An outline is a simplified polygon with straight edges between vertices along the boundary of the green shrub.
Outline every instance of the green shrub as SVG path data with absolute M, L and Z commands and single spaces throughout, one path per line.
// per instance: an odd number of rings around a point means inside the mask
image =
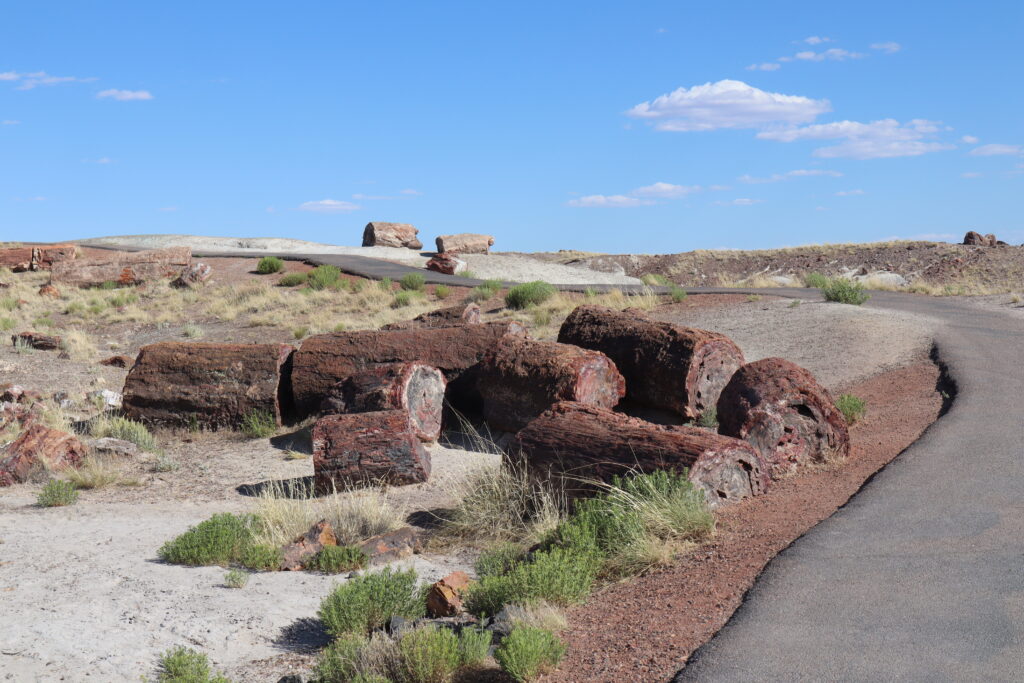
M 16 321 L 10 317 L 0 317 L 0 330 L 5 331 L 9 331 L 14 329 L 16 325 Z
M 449 297 L 451 292 L 450 288 L 447 286 L 442 284 L 436 286 L 434 290 L 434 295 L 438 300 L 443 300 Z
M 284 268 L 284 261 L 277 257 L 271 256 L 267 256 L 260 259 L 256 269 L 259 274 L 271 274 L 279 272 Z
M 712 429 L 717 429 L 718 425 L 717 409 L 716 406 L 710 406 L 704 410 L 698 419 L 697 424 L 701 427 Z
M 37 504 L 42 507 L 54 507 L 72 505 L 77 501 L 79 494 L 74 484 L 69 481 L 52 479 L 43 488 L 37 496 Z
M 238 560 L 244 567 L 256 571 L 273 571 L 279 569 L 283 559 L 281 549 L 273 546 L 258 544 L 252 544 L 243 548 Z
M 459 639 L 452 630 L 431 625 L 410 630 L 402 636 L 398 644 L 398 649 L 405 680 L 417 683 L 447 683 L 461 664 L 461 657 L 459 646 Z
M 804 275 L 803 280 L 805 287 L 812 288 L 817 288 L 821 289 L 827 286 L 829 282 L 829 278 L 817 272 L 812 272 Z
M 506 305 L 510 308 L 518 310 L 524 309 L 532 305 L 538 305 L 548 300 L 558 292 L 552 284 L 541 281 L 535 281 L 514 286 L 506 293 L 505 300 Z
M 641 280 L 645 285 L 652 286 L 663 286 L 670 287 L 674 285 L 668 278 L 660 274 L 654 273 L 648 273 L 641 276 Z
M 277 424 L 275 418 L 270 412 L 263 410 L 255 410 L 247 413 L 243 416 L 242 422 L 240 428 L 242 433 L 246 436 L 253 439 L 260 438 L 267 438 L 275 434 L 277 430 Z
M 164 653 L 159 659 L 157 671 L 157 683 L 230 683 L 229 679 L 213 671 L 206 655 L 184 647 L 178 647 Z
M 487 549 L 481 553 L 474 565 L 477 576 L 481 578 L 506 574 L 517 564 L 521 563 L 525 558 L 525 552 L 519 545 L 512 543 L 502 543 Z
M 357 294 L 363 291 L 364 285 L 364 280 L 360 279 L 353 279 L 348 281 L 348 287 L 352 294 Z
M 295 287 L 306 283 L 308 279 L 308 274 L 304 272 L 291 272 L 284 275 L 279 279 L 278 284 L 279 286 L 288 287 Z
M 489 654 L 492 641 L 493 633 L 489 630 L 466 627 L 462 630 L 459 637 L 459 654 L 460 666 L 473 669 L 481 667 Z
M 393 288 L 393 281 L 388 277 L 384 277 L 378 282 L 378 286 L 382 291 L 390 292 Z
M 309 326 L 299 326 L 292 329 L 293 339 L 300 340 L 307 336 L 309 332 Z
M 315 675 L 314 680 L 320 683 L 348 683 L 355 680 L 359 674 L 360 662 L 360 651 L 366 642 L 365 636 L 354 634 L 346 634 L 339 637 L 327 646 L 321 653 L 314 671 Z
M 584 291 L 585 298 L 590 299 L 594 298 L 598 296 L 598 291 L 592 287 L 587 287 Z
M 328 632 L 335 638 L 347 633 L 367 633 L 382 626 L 393 616 L 416 618 L 424 615 L 425 605 L 421 592 L 416 585 L 416 574 L 414 570 L 395 571 L 387 567 L 379 572 L 362 575 L 336 587 L 322 602 L 318 613 Z
M 195 566 L 218 565 L 225 566 L 239 560 L 246 549 L 252 545 L 252 527 L 256 519 L 250 515 L 236 515 L 229 513 L 220 513 L 202 522 L 172 540 L 165 543 L 158 551 L 159 558 L 167 563 Z
M 341 270 L 336 266 L 324 264 L 316 267 L 308 273 L 307 280 L 307 284 L 310 289 L 317 290 L 322 290 L 337 285 L 341 277 Z
M 402 290 L 395 292 L 391 307 L 396 308 L 407 307 L 412 303 L 413 291 Z
M 822 293 L 826 301 L 855 305 L 860 305 L 866 302 L 870 297 L 866 292 L 863 284 L 844 278 L 836 278 L 829 281 L 822 289 Z
M 110 297 L 108 300 L 109 305 L 119 309 L 138 302 L 139 298 L 135 292 L 125 291 Z
M 157 447 L 156 440 L 145 425 L 139 422 L 118 416 L 109 417 L 101 416 L 92 423 L 90 431 L 91 435 L 96 438 L 109 437 L 132 442 L 147 451 L 154 451 Z
M 107 291 L 115 289 L 118 287 L 118 283 L 113 281 L 105 281 L 96 287 L 97 289 Z
M 686 290 L 674 284 L 671 285 L 670 294 L 671 300 L 675 303 L 680 303 L 686 299 L 688 295 Z
M 325 546 L 307 563 L 306 568 L 312 569 L 331 574 L 356 570 L 365 567 L 369 560 L 368 555 L 359 548 L 354 546 Z
M 566 605 L 580 602 L 589 595 L 599 567 L 600 560 L 597 554 L 588 549 L 576 547 L 569 548 L 555 547 L 547 551 L 533 553 L 529 560 L 514 565 L 506 574 L 488 576 L 471 585 L 467 592 L 466 605 L 468 611 L 474 615 L 495 614 L 506 604 L 541 599 L 560 605 Z
M 844 416 L 848 424 L 853 424 L 860 420 L 864 415 L 866 411 L 866 401 L 856 396 L 849 394 L 842 394 L 836 401 L 836 406 Z
M 555 668 L 565 653 L 565 646 L 549 631 L 537 627 L 516 627 L 502 642 L 495 653 L 495 657 L 502 669 L 518 682 L 532 681 Z
M 248 572 L 237 569 L 232 569 L 225 574 L 224 581 L 225 585 L 231 588 L 240 589 L 245 587 L 249 581 L 250 575 Z
M 425 286 L 425 277 L 422 273 L 416 272 L 411 272 L 404 275 L 400 280 L 400 286 L 402 290 L 417 291 L 422 291 Z

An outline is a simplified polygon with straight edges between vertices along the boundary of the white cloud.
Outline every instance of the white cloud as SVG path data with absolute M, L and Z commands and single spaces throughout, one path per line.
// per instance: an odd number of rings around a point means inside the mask
M 819 61 L 844 61 L 848 59 L 859 59 L 867 56 L 863 53 L 851 52 L 844 49 L 836 48 L 831 48 L 821 52 L 807 51 L 798 52 L 793 58 L 797 60 L 821 62 Z
M 864 190 L 860 189 L 855 189 L 851 190 L 839 191 L 835 193 L 835 196 L 841 197 L 850 196 L 857 196 L 866 194 Z
M 7 71 L 9 72 L 0 72 L 0 81 L 12 81 L 20 79 L 21 75 L 15 72 Z
M 743 198 L 737 198 L 730 201 L 718 201 L 714 204 L 721 206 L 748 206 L 764 202 L 764 200 L 759 199 Z
M 807 44 L 814 45 L 823 43 L 832 42 L 832 38 L 817 36 L 811 36 L 806 38 L 801 41 Z
M 308 201 L 299 205 L 298 210 L 325 213 L 336 213 L 353 211 L 362 208 L 358 205 L 347 201 L 330 199 L 322 199 L 324 200 Z
M 94 77 L 82 78 L 70 76 L 63 77 L 50 75 L 43 71 L 28 73 L 20 73 L 9 71 L 0 73 L 0 81 L 21 81 L 17 87 L 18 90 L 28 90 L 33 89 L 39 86 L 48 86 L 74 82 L 92 82 L 98 80 Z
M 953 145 L 930 141 L 924 139 L 940 130 L 940 123 L 917 118 L 903 125 L 892 118 L 866 123 L 846 120 L 824 124 L 818 124 L 797 128 L 762 131 L 757 134 L 757 138 L 787 142 L 802 140 L 846 140 L 840 144 L 816 149 L 812 154 L 821 158 L 845 158 L 866 159 L 911 156 L 955 148 Z
M 21 123 L 20 121 L 16 120 L 2 120 L 4 121 L 0 121 L 0 125 L 17 125 Z
M 643 197 L 652 197 L 672 199 L 681 197 L 691 193 L 698 192 L 702 189 L 700 186 L 688 186 L 678 185 L 662 182 L 657 182 L 651 185 L 638 188 L 630 194 Z
M 979 138 L 969 135 L 965 135 L 961 137 L 961 141 L 967 144 L 976 144 L 979 142 Z
M 1017 155 L 1024 152 L 1024 148 L 1018 145 L 996 144 L 987 144 L 976 148 L 970 151 L 970 155 L 977 156 Z
M 892 54 L 901 50 L 902 46 L 898 43 L 889 41 L 891 42 L 872 43 L 869 47 L 874 50 L 878 50 L 888 54 Z
M 142 101 L 155 99 L 149 91 L 143 90 L 135 90 L 108 89 L 97 93 L 96 98 L 111 98 L 120 101 Z
M 775 62 L 766 62 L 759 64 L 752 64 L 746 67 L 746 70 L 755 71 L 775 71 L 782 67 L 780 64 Z
M 842 177 L 842 173 L 834 170 L 816 169 L 797 169 L 783 173 L 777 173 L 764 178 L 745 175 L 738 177 L 738 181 L 750 184 L 758 184 L 778 182 L 789 178 L 798 177 L 824 176 L 837 177 Z
M 400 194 L 407 195 L 419 196 L 424 194 L 423 192 L 415 189 L 408 188 L 400 190 Z
M 579 207 L 628 208 L 653 204 L 651 200 L 644 200 L 624 195 L 589 195 L 568 201 L 567 206 Z
M 982 173 L 978 172 L 966 172 L 961 174 L 961 178 L 977 178 L 982 177 Z
M 726 128 L 761 128 L 773 124 L 783 123 L 793 125 L 812 121 L 819 115 L 832 109 L 828 100 L 815 100 L 807 97 L 767 92 L 737 80 L 724 80 L 686 88 L 682 87 L 670 93 L 662 95 L 649 102 L 638 104 L 626 113 L 631 117 L 652 120 L 659 131 L 705 131 Z

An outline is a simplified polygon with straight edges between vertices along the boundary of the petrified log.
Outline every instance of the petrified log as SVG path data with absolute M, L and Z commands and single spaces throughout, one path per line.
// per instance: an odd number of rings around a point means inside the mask
M 190 288 L 203 284 L 208 280 L 212 273 L 212 268 L 207 264 L 199 262 L 185 267 L 175 279 L 171 281 L 170 285 L 175 288 L 181 289 Z
M 412 224 L 385 222 L 369 222 L 364 229 L 362 244 L 363 247 L 381 246 L 407 248 L 419 250 L 423 245 L 417 237 L 418 231 Z
M 446 253 L 434 255 L 425 265 L 425 269 L 446 274 L 453 275 L 465 271 L 468 267 L 465 261 L 456 257 L 454 254 Z
M 43 284 L 38 291 L 39 296 L 42 296 L 54 299 L 59 299 L 61 295 L 60 291 L 57 288 L 50 284 Z
M 169 248 L 136 252 L 113 252 L 104 256 L 54 262 L 51 272 L 51 282 L 83 287 L 95 287 L 110 281 L 122 286 L 138 285 L 150 281 L 174 277 L 180 274 L 182 270 L 191 264 L 191 250 L 187 247 L 173 247 Z
M 731 376 L 744 362 L 743 353 L 729 338 L 717 333 L 653 320 L 634 308 L 621 311 L 585 304 L 576 308 L 562 324 L 557 341 L 603 352 L 613 361 L 626 380 L 626 398 L 640 405 L 673 412 L 685 418 L 696 419 L 707 409 L 715 406 L 719 395 Z
M 402 485 L 426 482 L 430 473 L 430 457 L 417 436 L 408 413 L 402 409 L 364 413 L 335 414 L 322 417 L 315 424 L 312 433 L 314 477 L 316 490 L 322 494 L 345 488 L 348 484 L 378 481 L 390 484 Z
M 443 235 L 436 238 L 435 242 L 438 253 L 448 253 L 452 254 L 465 253 L 479 253 L 486 254 L 494 243 L 494 237 L 489 235 L 468 233 Z
M 849 454 L 849 436 L 846 421 L 827 390 L 818 384 L 810 372 L 782 358 L 767 358 L 743 366 L 733 376 L 718 400 L 719 433 L 745 440 L 757 448 L 769 466 L 773 477 L 779 477 L 805 464 L 844 458 Z
M 51 269 L 54 263 L 61 261 L 67 261 L 75 259 L 77 252 L 75 245 L 65 244 L 57 244 L 42 247 L 38 247 L 33 250 L 32 270 L 47 269 Z
M 558 401 L 571 401 L 609 409 L 614 407 L 625 394 L 625 381 L 610 359 L 601 353 L 562 343 L 506 337 L 484 355 L 477 372 L 477 388 L 483 399 L 483 414 L 490 427 L 505 431 L 517 431 Z
M 440 435 L 446 382 L 442 373 L 431 366 L 416 362 L 408 362 L 383 365 L 360 372 L 341 381 L 331 389 L 321 406 L 323 413 L 360 413 L 401 409 L 408 412 L 416 435 L 422 442 L 435 442 Z
M 13 345 L 17 345 L 19 341 L 24 344 L 32 348 L 39 350 L 58 350 L 63 342 L 61 336 L 48 335 L 31 331 L 27 331 L 16 334 L 11 337 Z
M 0 486 L 6 486 L 27 481 L 34 471 L 41 469 L 57 470 L 78 466 L 81 460 L 86 454 L 86 448 L 76 437 L 68 433 L 47 427 L 40 423 L 32 423 L 6 449 L 5 457 L 0 462 Z
M 476 325 L 462 325 L 451 327 L 395 330 L 339 332 L 311 336 L 305 340 L 294 356 L 291 381 L 296 410 L 303 416 L 314 413 L 332 387 L 340 381 L 357 373 L 379 365 L 399 362 L 418 361 L 440 369 L 448 382 L 448 398 L 468 392 L 475 396 L 475 384 L 467 370 L 476 365 L 485 352 L 505 335 L 526 336 L 526 329 L 516 322 L 496 322 Z
M 99 364 L 112 367 L 127 368 L 134 363 L 134 359 L 126 355 L 115 355 L 100 361 Z
M 531 422 L 516 435 L 515 442 L 533 471 L 550 471 L 574 477 L 593 478 L 607 481 L 614 475 L 634 471 L 649 472 L 660 470 L 679 472 L 688 467 L 688 478 L 704 492 L 709 505 L 716 505 L 763 493 L 769 482 L 767 468 L 760 454 L 745 441 L 724 436 L 697 427 L 657 425 L 605 409 L 571 402 L 560 402 Z
M 30 268 L 33 261 L 34 248 L 30 247 L 8 247 L 0 249 L 0 267 L 4 267 L 14 269 L 15 267 L 24 266 L 26 270 Z
M 392 323 L 382 326 L 382 330 L 447 327 L 457 326 L 464 324 L 480 324 L 480 307 L 476 302 L 468 304 L 461 304 L 424 313 L 417 316 L 411 320 Z
M 282 409 L 279 394 L 287 376 L 289 360 L 294 348 L 285 344 L 238 344 L 164 342 L 144 346 L 127 376 L 123 392 L 123 408 L 127 417 L 153 424 L 173 426 L 203 426 L 216 429 L 222 427 L 239 428 L 246 415 L 259 412 L 271 415 L 280 426 Z

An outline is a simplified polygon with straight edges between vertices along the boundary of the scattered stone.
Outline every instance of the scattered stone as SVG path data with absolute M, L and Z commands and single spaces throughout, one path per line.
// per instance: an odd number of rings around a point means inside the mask
M 38 291 L 38 294 L 41 296 L 47 297 L 55 299 L 59 299 L 61 295 L 60 291 L 57 288 L 50 284 L 43 284 Z
M 115 355 L 100 361 L 100 365 L 122 368 L 127 368 L 134 363 L 134 359 L 125 355 Z
M 185 267 L 178 276 L 177 278 L 171 281 L 170 286 L 177 288 L 191 288 L 205 283 L 210 277 L 212 273 L 212 269 L 209 265 L 199 262 Z
M 20 403 L 25 391 L 22 386 L 15 384 L 8 383 L 0 386 L 0 401 L 5 402 Z
M 436 618 L 454 616 L 460 613 L 463 607 L 462 598 L 463 593 L 470 583 L 469 577 L 465 572 L 457 571 L 444 577 L 433 584 L 428 591 L 426 599 L 427 610 L 429 615 Z
M 27 481 L 35 471 L 44 468 L 48 470 L 60 470 L 69 467 L 77 467 L 86 453 L 86 448 L 76 437 L 68 433 L 50 428 L 38 423 L 32 423 L 6 448 L 6 456 L 0 463 L 0 486 L 6 486 Z
M 187 247 L 171 247 L 171 248 L 132 252 L 112 252 L 108 255 L 96 257 L 54 262 L 51 272 L 51 283 L 59 283 L 81 287 L 96 287 L 108 282 L 113 282 L 120 286 L 132 286 L 162 279 L 176 277 L 187 267 L 191 265 L 191 250 Z
M 407 526 L 394 531 L 385 533 L 368 539 L 358 546 L 370 558 L 369 565 L 380 565 L 403 559 L 421 551 L 422 547 L 421 531 L 413 527 Z
M 467 263 L 463 260 L 450 253 L 440 253 L 432 257 L 425 265 L 426 269 L 444 274 L 453 275 L 463 272 L 468 269 Z
M 980 233 L 973 231 L 968 231 L 965 236 L 963 242 L 964 245 L 981 246 L 987 247 L 1006 246 L 1006 242 L 997 239 L 994 234 L 981 235 Z
M 412 224 L 385 222 L 369 222 L 364 229 L 362 247 L 380 246 L 406 248 L 417 250 L 422 249 L 423 245 L 417 237 L 418 231 Z
M 86 444 L 90 449 L 96 452 L 107 453 L 125 457 L 135 457 L 141 454 L 141 450 L 139 446 L 132 442 L 120 439 L 109 437 L 104 437 L 87 441 Z
M 337 539 L 331 524 L 325 519 L 317 523 L 304 534 L 282 549 L 283 558 L 280 567 L 283 571 L 294 571 L 301 570 L 310 559 L 326 546 L 337 546 Z
M 396 485 L 417 484 L 428 480 L 431 468 L 430 455 L 424 448 L 406 410 L 389 410 L 365 413 L 328 415 L 319 419 L 314 426 L 312 432 L 314 479 L 317 492 L 326 493 L 341 490 L 354 483 L 381 481 Z
M 90 401 L 101 402 L 104 410 L 117 410 L 121 408 L 123 404 L 123 394 L 107 389 L 91 391 L 86 394 L 86 398 Z
M 480 308 L 478 304 L 472 302 L 468 304 L 461 303 L 454 306 L 427 312 L 419 315 L 409 321 L 402 321 L 381 326 L 381 330 L 392 330 L 424 328 L 453 327 L 466 324 L 472 325 L 480 323 Z
M 461 253 L 465 254 L 476 253 L 487 254 L 494 243 L 494 237 L 489 235 L 468 233 L 450 235 L 443 235 L 436 238 L 435 242 L 438 253 Z
M 62 338 L 58 336 L 50 335 L 29 331 L 16 334 L 11 336 L 12 344 L 17 345 L 19 340 L 23 343 L 37 350 L 58 350 L 61 346 L 62 342 Z

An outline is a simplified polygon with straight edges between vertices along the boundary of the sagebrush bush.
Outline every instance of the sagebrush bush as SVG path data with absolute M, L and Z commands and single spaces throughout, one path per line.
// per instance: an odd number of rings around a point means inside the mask
M 686 290 L 679 286 L 672 284 L 670 294 L 671 300 L 675 303 L 679 303 L 685 300 L 688 296 Z
M 252 543 L 243 548 L 237 560 L 245 567 L 251 570 L 258 571 L 273 571 L 280 568 L 282 561 L 282 552 L 280 548 L 264 544 L 258 544 Z
M 503 640 L 495 652 L 495 657 L 502 669 L 518 682 L 533 681 L 543 674 L 555 669 L 565 653 L 565 646 L 549 631 L 533 627 L 517 627 Z
M 229 679 L 215 672 L 212 668 L 206 655 L 185 647 L 179 647 L 168 651 L 161 655 L 157 669 L 157 683 L 230 683 Z
M 525 560 L 526 554 L 522 547 L 514 543 L 501 543 L 484 550 L 474 564 L 474 568 L 479 578 L 502 575 L 508 573 L 517 564 Z
M 261 274 L 271 274 L 279 272 L 284 268 L 284 261 L 277 257 L 271 256 L 267 256 L 260 259 L 257 266 L 257 272 Z
M 588 549 L 554 547 L 547 551 L 536 552 L 527 560 L 513 565 L 510 571 L 501 575 L 490 575 L 471 585 L 466 593 L 466 610 L 475 615 L 496 614 L 505 604 L 541 599 L 554 604 L 567 605 L 580 602 L 589 595 L 600 566 L 600 559 L 596 553 Z
M 532 305 L 538 305 L 548 300 L 557 293 L 557 289 L 549 283 L 541 281 L 536 281 L 517 285 L 509 289 L 505 297 L 505 303 L 510 308 L 518 310 L 524 309 Z
M 401 290 L 396 292 L 395 292 L 392 304 L 392 308 L 399 308 L 411 305 L 414 292 L 406 290 Z
M 344 634 L 333 641 L 321 652 L 316 666 L 314 670 L 316 683 L 349 683 L 355 680 L 360 675 L 361 661 L 360 652 L 366 642 L 365 636 L 358 634 Z
M 490 630 L 471 628 L 466 627 L 462 630 L 459 636 L 459 652 L 460 666 L 465 668 L 474 669 L 482 667 L 489 654 L 493 636 Z
M 660 274 L 654 273 L 647 273 L 642 275 L 640 279 L 645 285 L 652 286 L 672 286 L 673 283 L 666 277 Z
M 324 264 L 316 267 L 307 274 L 307 286 L 313 290 L 322 290 L 331 287 L 336 286 L 341 278 L 341 270 L 336 266 Z
M 853 305 L 860 305 L 866 302 L 871 296 L 866 292 L 863 284 L 844 278 L 835 278 L 830 280 L 821 289 L 823 295 L 826 301 L 843 303 Z
M 804 275 L 803 278 L 804 286 L 810 288 L 816 288 L 823 289 L 829 282 L 829 278 L 817 272 L 812 272 Z
M 145 451 L 154 451 L 157 446 L 155 438 L 143 423 L 119 416 L 112 416 L 104 414 L 94 419 L 90 426 L 90 434 L 95 438 L 109 437 L 131 442 L 135 444 Z
M 429 625 L 413 629 L 405 633 L 398 642 L 398 650 L 404 679 L 411 682 L 422 683 L 448 683 L 461 663 L 459 639 L 450 629 Z
M 224 581 L 225 585 L 231 588 L 238 589 L 244 588 L 248 583 L 250 576 L 249 572 L 237 569 L 232 569 L 225 574 Z
M 222 513 L 200 523 L 162 546 L 157 553 L 160 559 L 168 563 L 194 566 L 217 565 L 225 566 L 240 560 L 244 551 L 253 544 L 252 528 L 256 519 L 250 515 L 236 515 L 229 513 Z
M 354 546 L 325 546 L 307 563 L 306 568 L 332 574 L 351 571 L 364 568 L 369 560 L 369 556 L 359 548 Z
M 414 570 L 396 571 L 386 566 L 382 571 L 359 576 L 337 587 L 322 601 L 318 614 L 330 634 L 336 638 L 349 633 L 366 633 L 382 627 L 393 615 L 412 619 L 420 617 L 425 613 L 425 604 L 422 593 L 417 587 L 417 576 Z
M 836 399 L 836 406 L 844 416 L 848 424 L 853 424 L 860 420 L 864 415 L 866 411 L 866 401 L 854 395 L 848 394 L 843 394 Z
M 443 285 L 437 285 L 434 290 L 434 294 L 437 299 L 442 300 L 446 299 L 451 293 L 449 286 Z
M 388 292 L 392 291 L 393 287 L 393 283 L 392 279 L 388 277 L 385 277 L 377 282 L 379 288 L 383 291 Z
M 415 272 L 411 272 L 404 275 L 399 282 L 401 289 L 412 291 L 422 291 L 425 286 L 425 276 L 421 273 Z
M 244 414 L 240 428 L 241 432 L 246 436 L 253 439 L 260 438 L 266 438 L 275 434 L 277 430 L 277 424 L 275 418 L 270 412 L 263 410 L 254 410 Z
M 48 481 L 37 496 L 37 504 L 41 507 L 54 507 L 72 505 L 77 501 L 79 494 L 74 484 L 69 481 L 53 479 Z
M 308 278 L 308 274 L 304 272 L 294 272 L 290 273 L 287 273 L 280 278 L 277 285 L 284 287 L 295 287 L 306 283 Z

